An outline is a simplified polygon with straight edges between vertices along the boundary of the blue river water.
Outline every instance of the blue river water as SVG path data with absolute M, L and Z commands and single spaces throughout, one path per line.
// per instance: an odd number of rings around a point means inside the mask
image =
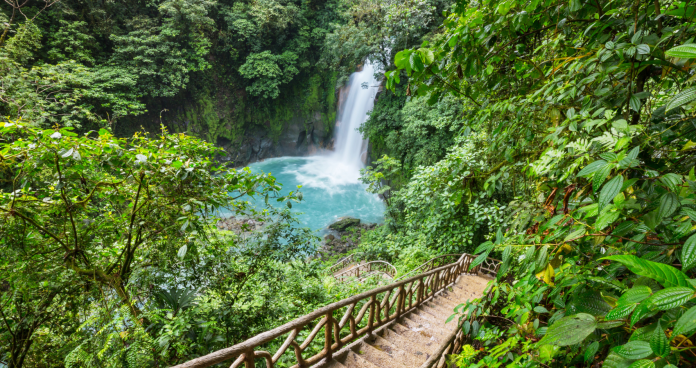
M 271 173 L 283 187 L 282 193 L 286 194 L 301 185 L 303 200 L 299 203 L 293 203 L 292 211 L 299 214 L 298 219 L 303 227 L 307 227 L 320 232 L 341 217 L 353 217 L 369 223 L 379 223 L 383 220 L 384 205 L 377 195 L 366 192 L 366 185 L 359 181 L 359 168 L 354 165 L 349 165 L 337 160 L 332 156 L 311 156 L 307 157 L 284 157 L 268 159 L 248 165 L 254 173 Z

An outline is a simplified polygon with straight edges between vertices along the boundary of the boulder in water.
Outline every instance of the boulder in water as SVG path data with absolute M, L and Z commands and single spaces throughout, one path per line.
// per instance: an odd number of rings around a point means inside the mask
M 346 231 L 348 228 L 358 226 L 360 225 L 360 219 L 357 219 L 348 217 L 339 220 L 330 225 L 329 228 L 330 229 L 342 232 Z

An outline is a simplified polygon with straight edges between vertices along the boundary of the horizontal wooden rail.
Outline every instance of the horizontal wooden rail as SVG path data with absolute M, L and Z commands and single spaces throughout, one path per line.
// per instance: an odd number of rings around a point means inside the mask
M 393 279 L 397 272 L 395 267 L 391 264 L 387 262 L 383 261 L 374 261 L 362 264 L 361 264 L 339 273 L 335 274 L 334 276 L 337 280 L 342 281 L 351 277 L 355 277 L 358 278 L 363 277 L 376 272 L 380 272 L 387 275 Z
M 329 273 L 334 273 L 339 271 L 351 264 L 356 263 L 355 259 L 364 254 L 362 253 L 354 253 L 342 258 L 334 264 L 328 268 Z
M 435 257 L 427 261 L 421 265 L 408 272 L 407 273 L 396 278 L 397 281 L 405 278 L 410 275 L 416 274 L 419 272 L 425 272 L 441 266 L 447 264 L 451 263 L 455 261 L 464 254 L 446 254 L 439 256 Z
M 201 368 L 232 360 L 231 368 L 236 368 L 244 364 L 245 368 L 255 368 L 255 359 L 263 359 L 267 368 L 273 368 L 290 347 L 294 353 L 295 368 L 304 368 L 316 363 L 325 358 L 330 359 L 334 353 L 346 345 L 411 311 L 432 298 L 437 293 L 455 282 L 460 274 L 469 273 L 469 265 L 473 259 L 471 255 L 463 254 L 457 261 L 391 284 L 374 289 L 325 306 L 274 329 L 262 333 L 241 343 L 177 365 L 175 368 Z M 256 349 L 284 335 L 288 335 L 274 354 Z M 323 336 L 323 349 L 309 356 L 308 346 L 319 336 Z M 299 335 L 306 336 L 302 342 L 297 341 Z

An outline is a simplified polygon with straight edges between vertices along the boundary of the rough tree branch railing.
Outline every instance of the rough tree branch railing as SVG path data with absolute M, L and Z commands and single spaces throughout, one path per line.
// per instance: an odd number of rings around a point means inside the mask
M 397 281 L 413 275 L 417 274 L 417 272 L 426 272 L 443 265 L 453 263 L 458 259 L 464 254 L 446 254 L 444 255 L 438 256 L 431 259 L 403 275 L 399 276 L 395 281 Z
M 328 269 L 330 273 L 334 273 L 343 269 L 349 265 L 355 263 L 356 263 L 355 259 L 364 254 L 361 253 L 353 253 L 343 258 L 338 261 Z
M 236 368 L 244 364 L 245 368 L 255 368 L 254 362 L 257 358 L 265 361 L 266 368 L 273 368 L 291 346 L 294 354 L 294 368 L 305 368 L 324 359 L 330 360 L 335 352 L 366 334 L 370 335 L 377 329 L 397 319 L 433 298 L 435 294 L 454 283 L 460 274 L 468 273 L 469 266 L 473 259 L 472 255 L 464 254 L 455 262 L 391 284 L 377 288 L 326 306 L 274 329 L 260 334 L 246 341 L 192 360 L 176 366 L 175 368 L 201 368 L 232 360 L 231 368 Z M 274 354 L 258 348 L 282 336 L 287 336 Z M 308 348 L 315 339 L 323 345 L 323 350 L 312 353 Z M 299 336 L 306 336 L 303 342 L 297 341 Z M 310 332 L 308 327 L 319 319 Z M 319 332 L 324 329 L 323 342 Z
M 376 272 L 380 272 L 389 276 L 389 278 L 393 279 L 397 272 L 395 267 L 389 263 L 384 261 L 374 261 L 363 264 L 357 265 L 349 269 L 334 275 L 335 278 L 340 281 L 343 281 L 351 277 L 360 278 Z

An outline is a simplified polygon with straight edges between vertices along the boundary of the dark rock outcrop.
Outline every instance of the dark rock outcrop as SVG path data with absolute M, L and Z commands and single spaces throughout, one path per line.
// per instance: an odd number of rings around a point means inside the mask
M 340 232 L 345 232 L 348 228 L 358 226 L 360 225 L 361 221 L 360 219 L 350 218 L 351 217 L 347 217 L 339 220 L 330 225 L 329 224 L 329 229 L 334 230 Z

